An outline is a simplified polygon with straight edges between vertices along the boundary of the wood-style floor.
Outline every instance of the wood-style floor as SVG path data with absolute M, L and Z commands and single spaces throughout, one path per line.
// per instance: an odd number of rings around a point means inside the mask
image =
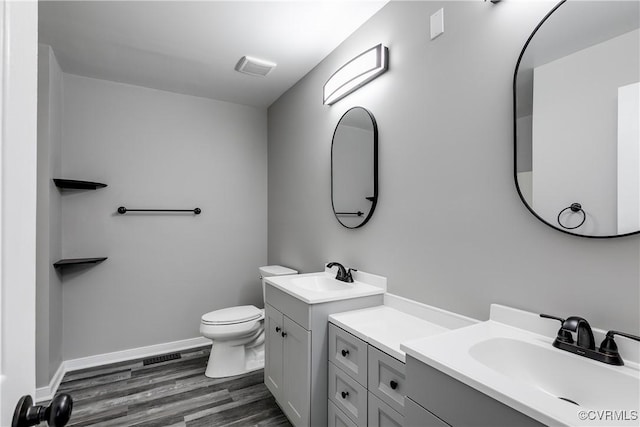
M 74 400 L 72 417 L 67 426 L 179 426 L 185 427 L 242 426 L 287 426 L 291 425 L 264 384 L 262 370 L 240 376 L 220 379 L 212 379 L 205 377 L 204 373 L 209 354 L 209 348 L 200 348 L 181 352 L 181 359 L 143 366 L 142 359 L 66 373 L 57 392 L 70 394 Z

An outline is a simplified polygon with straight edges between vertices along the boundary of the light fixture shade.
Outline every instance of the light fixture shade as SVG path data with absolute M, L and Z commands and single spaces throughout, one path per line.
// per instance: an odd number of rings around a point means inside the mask
M 354 58 L 344 65 L 333 74 L 325 84 L 323 88 L 323 103 L 331 105 L 374 79 L 388 70 L 388 48 L 379 44 Z

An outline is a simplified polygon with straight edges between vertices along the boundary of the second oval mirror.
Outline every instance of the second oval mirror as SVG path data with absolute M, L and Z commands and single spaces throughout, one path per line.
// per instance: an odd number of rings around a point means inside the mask
M 366 224 L 373 214 L 377 201 L 378 194 L 377 159 L 378 131 L 374 116 L 367 110 L 361 107 L 353 107 L 344 114 L 337 125 L 333 136 L 331 156 L 331 179 L 332 201 L 334 213 L 340 224 L 347 228 L 358 228 Z
M 571 1 L 562 0 L 541 22 L 532 33 L 519 58 L 514 79 L 515 171 L 516 184 L 522 199 L 531 212 L 544 223 L 563 232 L 584 237 L 605 238 L 636 234 L 640 229 L 640 3 L 636 1 Z

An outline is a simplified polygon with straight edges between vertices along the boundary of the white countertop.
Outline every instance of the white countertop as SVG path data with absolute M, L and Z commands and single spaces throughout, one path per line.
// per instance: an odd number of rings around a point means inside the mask
M 384 294 L 386 287 L 386 279 L 382 277 L 362 272 L 354 272 L 354 282 L 350 283 L 340 282 L 334 279 L 336 274 L 330 272 L 318 272 L 314 273 L 269 277 L 264 277 L 267 283 L 296 298 L 308 304 L 316 304 L 362 297 L 376 295 Z M 311 286 L 309 287 L 299 286 L 300 281 L 317 279 L 334 282 L 338 285 L 334 288 L 324 289 L 315 289 Z M 379 282 L 385 284 L 380 286 Z
M 418 338 L 436 335 L 464 325 L 472 324 L 477 321 L 462 316 L 398 297 L 390 294 L 385 294 L 385 305 L 329 315 L 329 321 L 404 363 L 406 354 L 401 348 L 401 343 Z M 405 311 L 413 312 L 409 314 Z
M 449 330 L 449 329 L 404 313 L 384 305 L 376 307 L 337 314 L 329 316 L 329 321 L 404 363 L 406 354 L 400 348 L 400 344 L 405 341 L 441 333 Z

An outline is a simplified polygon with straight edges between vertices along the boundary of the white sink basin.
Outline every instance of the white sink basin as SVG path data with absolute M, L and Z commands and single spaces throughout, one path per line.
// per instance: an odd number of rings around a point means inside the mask
M 324 275 L 316 275 L 312 276 L 293 278 L 290 283 L 294 286 L 304 289 L 317 292 L 328 291 L 336 291 L 349 289 L 349 284 Z
M 371 282 L 384 281 L 385 286 L 378 286 L 378 283 L 371 284 L 356 280 L 352 283 L 346 283 L 335 279 L 335 273 L 322 272 L 287 276 L 270 277 L 266 278 L 267 283 L 303 301 L 308 304 L 314 304 L 353 298 L 382 294 L 385 292 L 386 280 L 382 277 L 360 272 L 355 273 L 355 278 L 364 277 L 373 280 Z
M 581 407 L 590 409 L 619 408 L 636 408 L 640 400 L 640 387 L 638 378 L 623 370 L 612 369 L 607 365 L 598 362 L 594 363 L 588 359 L 560 351 L 550 346 L 549 347 L 509 338 L 491 338 L 473 345 L 469 350 L 471 357 L 493 370 L 514 380 L 536 388 L 554 397 L 573 402 Z
M 638 420 L 586 419 L 580 418 L 580 411 L 625 411 L 624 415 L 631 417 L 640 411 L 640 374 L 636 363 L 629 362 L 624 366 L 613 366 L 554 348 L 552 344 L 557 328 L 554 324 L 550 336 L 543 335 L 492 320 L 429 337 L 404 343 L 400 347 L 406 354 L 419 360 L 546 425 L 557 426 L 638 426 Z M 537 315 L 530 315 L 531 321 L 536 322 Z M 589 412 L 593 417 L 598 415 L 594 412 Z

